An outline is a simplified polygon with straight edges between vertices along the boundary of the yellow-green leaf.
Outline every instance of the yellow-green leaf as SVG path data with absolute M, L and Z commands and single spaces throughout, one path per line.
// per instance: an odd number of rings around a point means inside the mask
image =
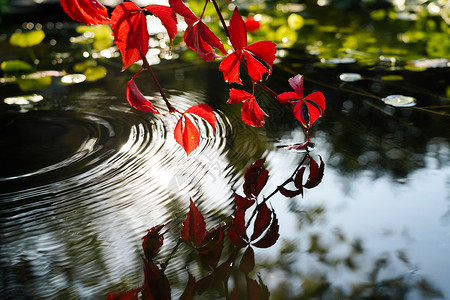
M 14 46 L 25 47 L 29 47 L 40 44 L 45 37 L 45 35 L 44 31 L 40 30 L 35 30 L 37 31 L 32 31 L 24 33 L 15 33 L 11 35 L 10 40 L 10 44 Z

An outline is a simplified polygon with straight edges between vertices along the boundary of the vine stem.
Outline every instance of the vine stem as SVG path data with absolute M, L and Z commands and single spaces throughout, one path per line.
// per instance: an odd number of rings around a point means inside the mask
M 225 32 L 226 36 L 230 39 L 230 36 L 228 28 L 222 15 L 219 7 L 216 1 L 217 0 L 212 0 L 212 2 L 215 8 L 217 14 L 220 20 Z
M 169 255 L 161 266 L 162 271 L 164 272 L 168 264 L 170 259 L 171 259 L 178 249 L 178 248 L 182 241 L 180 237 L 172 250 Z
M 148 70 L 149 73 L 151 77 L 163 99 L 170 113 L 174 113 L 176 112 L 180 113 L 176 108 L 172 106 L 164 92 L 157 78 L 150 65 L 148 61 L 144 55 L 140 55 L 142 56 L 143 64 L 143 68 L 147 70 Z
M 255 217 L 259 207 L 266 202 L 278 192 L 280 187 L 283 187 L 289 183 L 293 181 L 293 178 L 300 168 L 305 162 L 308 157 L 309 152 L 307 149 L 307 152 L 302 159 L 290 177 L 287 179 L 273 191 L 272 192 L 269 196 L 265 197 L 263 197 L 263 201 L 261 203 L 257 204 L 256 208 L 254 209 L 246 225 L 246 229 L 248 229 L 253 218 Z

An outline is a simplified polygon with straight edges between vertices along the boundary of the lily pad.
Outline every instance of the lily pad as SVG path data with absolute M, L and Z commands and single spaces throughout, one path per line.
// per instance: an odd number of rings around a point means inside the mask
M 358 81 L 362 79 L 362 76 L 360 74 L 356 73 L 342 73 L 339 77 L 341 81 L 348 82 L 353 82 Z
M 29 47 L 34 46 L 40 44 L 45 37 L 45 35 L 44 31 L 40 30 L 35 30 L 37 31 L 32 31 L 24 33 L 15 33 L 11 35 L 9 43 L 14 46 L 25 47 Z
M 413 97 L 401 95 L 390 95 L 382 99 L 382 101 L 386 104 L 396 107 L 412 107 L 416 105 L 416 99 Z
M 20 73 L 24 73 L 29 72 L 33 70 L 32 66 L 26 62 L 19 60 L 7 60 L 9 61 L 4 61 L 2 62 L 0 67 L 2 71 L 8 74 L 14 73 L 15 74 Z

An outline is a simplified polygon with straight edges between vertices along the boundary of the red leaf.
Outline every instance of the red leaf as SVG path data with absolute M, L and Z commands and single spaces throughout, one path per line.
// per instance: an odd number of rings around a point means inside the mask
M 303 187 L 303 176 L 305 169 L 305 167 L 302 167 L 297 173 L 294 179 L 294 183 L 296 187 L 300 189 L 301 188 Z
M 188 273 L 188 282 L 185 289 L 183 293 L 180 297 L 179 300 L 190 300 L 194 299 L 195 294 L 196 290 L 196 282 L 195 277 Z
M 190 206 L 189 211 L 186 215 L 186 219 L 182 224 L 181 233 L 181 237 L 187 244 L 191 244 L 195 247 L 199 246 L 203 241 L 205 237 L 206 231 L 206 226 L 205 221 L 203 216 L 196 206 L 194 202 L 190 198 Z
M 253 97 L 253 95 L 243 90 L 232 88 L 229 92 L 229 98 L 227 102 L 227 103 L 231 104 L 235 104 L 243 102 L 248 100 Z
M 253 60 L 250 60 L 246 55 L 247 66 L 248 64 L 248 70 L 250 77 L 254 80 L 261 80 L 264 73 L 268 73 L 270 75 L 272 71 L 272 66 L 274 62 L 276 52 L 275 43 L 268 41 L 260 41 L 245 47 L 245 52 L 251 54 Z
M 187 117 L 183 115 L 178 121 L 174 131 L 174 136 L 177 143 L 182 146 L 186 153 L 188 155 L 197 148 L 200 142 L 200 135 L 198 130 L 191 120 Z M 183 123 L 184 120 L 184 125 Z
M 249 246 L 244 253 L 241 259 L 240 263 L 239 268 L 244 274 L 249 275 L 247 274 L 253 270 L 255 266 L 255 262 L 254 251 L 252 247 L 250 246 Z
M 248 238 L 246 234 L 245 223 L 245 211 L 241 209 L 237 209 L 232 217 L 232 219 L 230 227 L 228 230 L 228 235 L 231 243 L 238 247 L 244 247 L 248 244 L 247 239 L 248 241 Z
M 222 42 L 204 23 L 200 21 L 199 24 L 199 31 L 201 36 L 204 41 L 213 47 L 217 48 L 218 49 L 224 54 L 226 54 L 226 52 Z
M 264 236 L 257 242 L 252 245 L 259 248 L 266 248 L 270 247 L 275 244 L 279 237 L 279 228 L 278 221 L 276 215 L 274 211 L 272 211 L 273 216 L 272 219 L 272 223 L 269 228 L 266 232 Z
M 101 3 L 96 0 L 60 0 L 60 3 L 66 13 L 73 19 L 79 22 L 82 22 L 88 25 L 110 24 L 110 21 L 107 12 L 107 10 Z
M 255 200 L 253 199 L 245 198 L 235 193 L 234 192 L 235 204 L 237 209 L 240 209 L 245 210 L 251 206 L 255 203 Z
M 323 115 L 323 114 L 325 110 L 325 98 L 322 92 L 315 92 L 311 94 L 310 94 L 304 98 L 306 104 L 308 108 L 309 116 L 309 127 L 311 127 L 316 120 Z
M 132 2 L 125 2 L 117 5 L 112 14 L 111 21 L 113 30 L 114 40 L 122 55 L 123 67 L 122 71 L 132 64 L 136 62 L 148 53 L 149 34 L 147 28 L 146 18 L 142 9 Z
M 142 291 L 143 299 L 171 300 L 171 291 L 170 284 L 168 280 L 163 271 L 156 266 L 153 262 L 144 259 L 144 268 L 145 278 L 144 285 Z
M 236 50 L 240 50 L 247 46 L 247 36 L 246 31 L 245 24 L 243 20 L 238 11 L 238 7 L 235 7 L 235 9 L 231 18 L 229 27 L 228 27 L 230 35 L 230 39 L 231 43 Z
M 278 189 L 282 195 L 283 195 L 290 198 L 294 197 L 300 194 L 302 194 L 302 189 L 294 190 L 289 190 L 283 187 L 284 186 L 279 186 Z
M 106 300 L 137 300 L 139 299 L 138 294 L 141 290 L 141 288 L 137 288 L 139 289 L 135 289 L 123 292 L 118 292 L 108 293 Z
M 288 102 L 301 100 L 300 96 L 297 93 L 293 92 L 286 92 L 277 96 L 278 101 L 281 103 L 286 103 Z
M 200 105 L 195 105 L 189 108 L 184 112 L 187 113 L 191 113 L 196 115 L 200 117 L 209 123 L 212 127 L 214 131 L 215 134 L 216 130 L 216 124 L 217 120 L 212 108 L 209 106 L 205 104 L 198 104 Z
M 158 252 L 163 243 L 164 239 L 163 234 L 160 234 L 160 230 L 165 226 L 163 225 L 158 225 L 154 227 L 153 227 L 147 231 L 147 234 L 141 239 L 143 240 L 142 245 L 144 252 L 145 257 L 149 260 L 151 261 L 153 258 Z
M 320 159 L 320 168 L 318 165 L 311 156 L 310 159 L 310 174 L 307 181 L 305 185 L 302 185 L 306 188 L 310 189 L 316 187 L 321 181 L 323 177 L 324 172 L 324 168 L 325 166 L 323 161 L 321 157 L 319 155 Z
M 159 18 L 162 24 L 165 28 L 168 33 L 171 42 L 177 32 L 177 21 L 176 16 L 174 12 L 170 7 L 161 5 L 147 5 L 143 10 L 147 11 L 153 14 L 158 18 Z
M 251 237 L 251 241 L 253 241 L 260 237 L 263 232 L 268 229 L 271 223 L 272 218 L 272 214 L 270 209 L 267 206 L 265 202 L 262 203 L 262 204 L 257 207 L 257 216 L 254 224 L 254 228 L 253 233 Z
M 197 248 L 203 268 L 207 270 L 214 270 L 218 264 L 223 248 L 223 239 L 224 235 L 222 227 L 218 227 L 212 229 L 207 232 L 201 246 Z
M 198 19 L 188 7 L 180 0 L 169 0 L 169 4 L 172 9 L 178 14 L 184 17 L 186 22 L 188 25 L 193 23 L 198 20 Z
M 267 287 L 262 281 L 260 277 L 258 278 L 259 280 L 259 284 L 256 280 L 246 277 L 247 283 L 247 299 L 250 300 L 268 300 L 270 295 L 269 291 Z
M 226 54 L 222 41 L 214 35 L 214 34 L 201 20 L 196 23 L 189 24 L 185 32 L 184 39 L 187 46 L 191 49 L 197 52 L 200 58 L 207 62 L 215 60 L 218 57 L 215 53 L 213 47 L 219 49 L 222 53 Z
M 242 84 L 242 82 L 240 78 L 240 73 L 239 71 L 240 67 L 240 63 L 242 59 L 243 53 L 243 51 L 238 49 L 234 52 L 225 57 L 225 58 L 221 63 L 219 67 L 219 70 L 223 73 L 225 82 Z
M 239 288 L 238 281 L 235 281 L 235 284 L 233 289 L 230 295 L 230 299 L 233 300 L 239 300 Z
M 299 74 L 287 80 L 295 92 L 300 97 L 298 98 L 303 99 L 303 76 Z
M 248 17 L 245 21 L 245 25 L 246 29 L 248 32 L 252 32 L 258 30 L 260 27 L 260 21 L 255 20 L 253 17 Z
M 263 76 L 266 72 L 267 73 L 271 74 L 272 68 L 269 66 L 264 64 L 259 60 L 254 57 L 247 51 L 243 51 L 244 55 L 247 65 L 248 74 L 254 83 L 255 82 L 263 80 Z
M 146 112 L 153 112 L 157 114 L 159 114 L 159 112 L 145 97 L 140 91 L 136 85 L 134 79 L 132 79 L 128 81 L 127 93 L 127 98 L 128 102 L 133 108 Z
M 252 164 L 246 171 L 244 178 L 244 182 L 243 187 L 245 195 L 250 198 L 258 196 L 260 192 L 267 182 L 269 176 L 267 171 L 264 166 L 265 159 L 259 159 Z
M 207 290 L 214 278 L 214 273 L 212 273 L 201 279 L 196 282 L 195 289 L 198 294 L 202 294 L 203 293 Z
M 259 127 L 263 126 L 265 123 L 264 116 L 268 116 L 259 106 L 255 98 L 253 97 L 248 100 L 249 101 L 244 102 L 241 108 L 241 113 L 243 121 L 250 126 Z

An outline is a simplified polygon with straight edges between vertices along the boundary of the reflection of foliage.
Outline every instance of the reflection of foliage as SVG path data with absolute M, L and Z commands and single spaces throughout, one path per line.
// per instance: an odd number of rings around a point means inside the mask
M 141 295 L 143 299 L 171 299 L 171 284 L 165 274 L 166 268 L 170 260 L 176 253 L 181 244 L 189 248 L 188 252 L 192 254 L 197 266 L 191 265 L 187 259 L 183 262 L 188 265 L 188 279 L 183 293 L 180 298 L 184 300 L 193 299 L 196 294 L 201 295 L 211 288 L 228 299 L 240 299 L 245 295 L 247 299 L 269 299 L 269 290 L 259 275 L 255 276 L 255 259 L 254 248 L 268 248 L 274 245 L 279 237 L 279 229 L 278 220 L 274 209 L 268 206 L 268 200 L 278 192 L 288 197 L 295 197 L 284 187 L 292 181 L 299 190 L 295 195 L 302 194 L 303 188 L 312 188 L 320 184 L 325 166 L 321 160 L 320 168 L 313 158 L 307 153 L 300 164 L 289 178 L 268 196 L 264 196 L 262 200 L 258 198 L 269 177 L 269 173 L 264 166 L 264 158 L 254 162 L 247 170 L 244 176 L 243 192 L 244 196 L 234 193 L 234 212 L 223 224 L 207 229 L 207 225 L 203 214 L 191 199 L 189 209 L 183 222 L 177 244 L 163 263 L 157 263 L 156 257 L 163 244 L 165 232 L 161 232 L 166 225 L 158 225 L 150 229 L 143 239 L 144 262 L 145 278 L 142 286 L 128 291 L 109 294 L 107 299 L 133 299 Z M 306 168 L 306 161 L 309 169 L 309 175 L 305 183 L 303 178 Z M 248 235 L 249 226 L 253 228 L 252 234 Z M 239 253 L 245 249 L 243 254 Z
M 416 273 L 417 267 L 410 262 L 405 251 L 399 249 L 394 258 L 387 254 L 383 254 L 368 265 L 364 263 L 366 250 L 359 239 L 349 240 L 341 230 L 335 230 L 332 239 L 325 239 L 322 234 L 310 232 L 308 246 L 304 254 L 295 241 L 284 240 L 279 254 L 261 264 L 260 270 L 270 277 L 277 278 L 270 287 L 272 299 L 316 299 L 322 297 L 329 299 L 406 299 L 413 294 L 418 294 L 421 299 L 442 299 L 443 295 L 440 290 L 436 289 L 430 281 Z M 299 215 L 302 220 L 302 225 L 300 229 L 304 232 L 308 230 L 307 225 L 317 221 L 317 215 L 323 213 L 323 207 L 310 207 L 304 209 Z M 394 264 L 402 266 L 402 274 L 386 277 L 386 270 Z M 336 284 L 336 279 L 340 273 L 348 279 L 344 280 L 349 284 L 343 285 Z M 302 267 L 308 260 L 306 256 L 311 256 L 315 262 Z M 353 282 L 351 274 L 355 274 L 358 279 Z M 299 257 L 303 257 L 300 262 Z

